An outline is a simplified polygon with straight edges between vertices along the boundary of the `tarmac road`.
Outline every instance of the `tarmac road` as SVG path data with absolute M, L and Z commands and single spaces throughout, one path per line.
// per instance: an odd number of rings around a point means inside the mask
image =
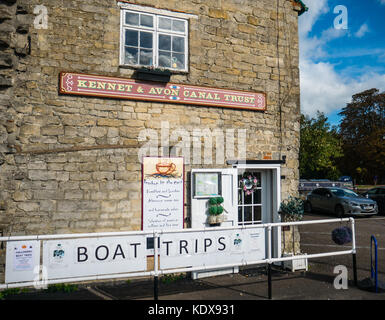
M 355 221 L 357 260 L 357 272 L 359 280 L 370 277 L 370 243 L 371 235 L 375 236 L 378 246 L 378 275 L 379 279 L 385 279 L 385 216 L 373 216 L 371 217 L 354 217 Z M 341 246 L 334 243 L 331 238 L 331 234 L 332 230 L 340 226 L 345 225 L 350 226 L 350 223 L 336 224 L 304 225 L 299 227 L 301 238 L 301 251 L 308 253 L 316 253 L 351 249 L 351 244 Z M 352 258 L 350 254 L 346 256 L 339 256 L 315 259 L 310 259 L 310 271 L 318 272 L 322 274 L 333 275 L 334 267 L 338 265 L 345 265 L 349 271 L 349 279 L 353 279 L 352 268 Z M 335 216 L 315 213 L 307 213 L 304 220 L 314 220 L 331 219 Z M 373 260 L 374 258 L 374 248 L 373 250 Z

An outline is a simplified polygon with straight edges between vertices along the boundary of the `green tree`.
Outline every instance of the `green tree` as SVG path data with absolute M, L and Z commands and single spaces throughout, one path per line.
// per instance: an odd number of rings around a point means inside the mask
M 340 125 L 340 132 L 345 156 L 341 164 L 361 183 L 372 183 L 375 175 L 380 183 L 385 181 L 385 92 L 380 94 L 378 89 L 373 88 L 356 94 L 352 96 L 352 101 L 344 107 L 340 113 L 342 117 Z
M 300 152 L 299 156 L 300 170 L 300 177 L 306 179 L 314 179 L 325 178 L 333 180 L 337 179 L 340 174 L 338 167 L 338 161 L 343 155 L 340 139 L 336 127 L 331 127 L 326 116 L 322 113 L 318 111 L 315 118 L 310 118 L 309 116 L 301 115 L 300 128 Z

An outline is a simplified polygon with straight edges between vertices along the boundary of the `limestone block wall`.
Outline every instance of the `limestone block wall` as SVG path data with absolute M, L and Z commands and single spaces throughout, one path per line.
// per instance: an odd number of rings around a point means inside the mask
M 120 9 L 115 0 L 38 0 L 9 0 L 0 2 L 0 11 L 7 15 L 0 25 L 1 30 L 10 30 L 0 36 L 0 228 L 4 235 L 67 233 L 101 231 L 138 230 L 141 226 L 141 168 L 138 153 L 148 139 L 143 133 L 153 129 L 160 144 L 162 123 L 168 127 L 170 133 L 184 129 L 193 140 L 193 129 L 234 130 L 236 142 L 238 130 L 246 130 L 246 158 L 251 159 L 281 159 L 285 154 L 287 162 L 282 168 L 282 198 L 297 194 L 299 135 L 299 89 L 297 13 L 291 0 L 228 0 L 224 1 L 198 0 L 136 0 L 131 3 L 163 9 L 181 11 L 196 15 L 189 22 L 189 72 L 172 74 L 170 82 L 251 91 L 261 91 L 267 93 L 267 110 L 263 112 L 207 107 L 60 95 L 58 91 L 58 74 L 64 71 L 131 78 L 135 69 L 119 66 Z M 186 190 L 189 183 L 189 170 L 196 167 L 226 167 L 225 160 L 237 158 L 238 144 L 225 155 L 224 163 L 215 163 L 215 141 L 213 151 L 213 163 L 186 164 Z M 43 5 L 47 8 L 48 28 L 36 28 L 36 5 Z M 179 139 L 174 137 L 170 143 L 178 143 Z M 186 192 L 187 214 L 189 205 Z

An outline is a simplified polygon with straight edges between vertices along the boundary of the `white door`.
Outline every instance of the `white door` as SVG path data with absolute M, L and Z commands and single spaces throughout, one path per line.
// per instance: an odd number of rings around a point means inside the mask
M 281 200 L 280 171 L 280 165 L 274 165 L 262 164 L 260 165 L 239 165 L 235 167 L 238 169 L 238 180 L 246 173 L 254 174 L 259 181 L 257 187 L 252 196 L 243 193 L 239 185 L 238 188 L 238 225 L 246 225 L 262 223 L 269 223 L 280 222 L 280 216 L 278 212 Z M 273 230 L 272 237 L 273 257 L 281 257 L 281 227 L 275 227 Z

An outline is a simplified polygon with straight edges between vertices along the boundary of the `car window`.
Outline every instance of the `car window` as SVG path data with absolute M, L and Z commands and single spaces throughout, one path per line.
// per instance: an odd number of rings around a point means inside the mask
M 376 188 L 374 189 L 369 190 L 366 192 L 370 195 L 378 194 L 377 193 L 377 191 L 380 191 L 380 190 Z M 382 192 L 378 192 L 380 193 Z
M 320 189 L 320 195 L 326 197 L 328 193 L 329 193 L 327 189 Z
M 347 196 L 345 197 L 351 197 L 356 198 L 361 197 L 358 194 L 348 189 L 339 189 L 335 188 L 337 189 L 333 189 L 329 190 L 336 196 L 341 197 Z
M 350 190 L 346 189 L 343 190 L 343 191 L 345 195 L 345 196 L 352 197 L 360 197 L 358 194 Z
M 331 189 L 330 191 L 336 196 L 341 197 L 345 196 L 345 194 L 343 190 L 341 189 Z
M 321 189 L 316 189 L 311 192 L 316 195 L 321 195 L 322 191 L 321 193 Z
M 380 188 L 382 189 L 378 189 L 378 194 L 385 195 L 385 188 Z

